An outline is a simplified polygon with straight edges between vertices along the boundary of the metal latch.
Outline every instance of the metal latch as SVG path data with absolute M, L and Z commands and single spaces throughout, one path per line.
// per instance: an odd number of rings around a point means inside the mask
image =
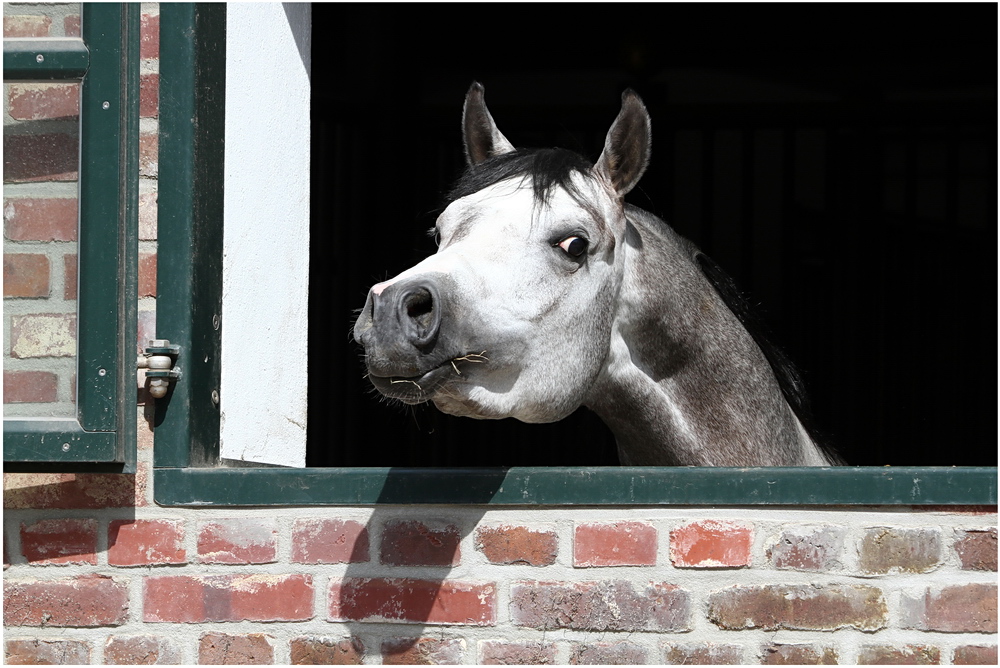
M 146 377 L 149 382 L 149 394 L 155 398 L 163 398 L 167 393 L 170 383 L 179 380 L 181 376 L 181 368 L 175 364 L 181 346 L 172 344 L 167 340 L 153 340 L 145 350 L 144 355 L 137 358 L 137 367 L 147 369 Z

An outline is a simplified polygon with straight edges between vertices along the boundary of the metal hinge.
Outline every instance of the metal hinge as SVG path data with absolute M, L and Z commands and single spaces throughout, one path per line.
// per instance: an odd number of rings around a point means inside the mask
M 170 383 L 179 380 L 181 376 L 181 368 L 175 364 L 180 351 L 180 346 L 172 344 L 167 340 L 152 340 L 143 355 L 137 358 L 137 367 L 147 369 L 146 376 L 150 395 L 155 398 L 163 398 L 167 393 Z

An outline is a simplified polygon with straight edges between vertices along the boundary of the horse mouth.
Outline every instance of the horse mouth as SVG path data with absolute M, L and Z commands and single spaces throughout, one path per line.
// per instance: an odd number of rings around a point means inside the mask
M 464 380 L 464 375 L 460 367 L 464 363 L 484 363 L 488 360 L 483 353 L 469 353 L 461 356 L 452 358 L 421 374 L 413 376 L 384 376 L 376 375 L 369 370 L 368 378 L 375 388 L 384 396 L 401 401 L 407 404 L 417 404 L 429 401 L 440 387 L 449 382 Z

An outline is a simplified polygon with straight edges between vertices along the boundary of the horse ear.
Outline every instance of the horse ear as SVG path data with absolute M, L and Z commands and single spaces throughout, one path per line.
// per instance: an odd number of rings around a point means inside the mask
M 514 147 L 498 129 L 485 104 L 484 97 L 484 88 L 479 82 L 474 82 L 467 93 L 463 110 L 463 140 L 466 152 L 466 158 L 469 166 L 473 167 L 490 157 L 514 151 Z
M 622 95 L 622 108 L 607 134 L 604 148 L 594 168 L 596 172 L 609 182 L 619 197 L 624 197 L 639 181 L 649 163 L 651 148 L 651 124 L 648 112 L 638 95 L 630 89 L 626 89 Z

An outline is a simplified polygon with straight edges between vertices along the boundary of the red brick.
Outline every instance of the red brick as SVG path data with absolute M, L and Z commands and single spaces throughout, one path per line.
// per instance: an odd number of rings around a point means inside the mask
M 12 665 L 85 665 L 90 663 L 91 650 L 88 642 L 76 640 L 25 639 L 23 640 L 8 640 L 5 644 L 5 664 Z
M 78 277 L 77 272 L 78 255 L 74 253 L 64 254 L 64 300 L 75 300 L 77 296 Z
M 818 647 L 807 645 L 773 644 L 763 649 L 761 660 L 761 664 L 766 665 L 835 665 L 839 664 L 838 653 L 831 647 Z
M 511 585 L 511 619 L 515 625 L 547 630 L 564 628 L 595 631 L 654 631 L 679 632 L 690 630 L 690 600 L 687 592 L 674 585 L 659 583 L 637 586 L 625 580 L 570 583 L 540 582 L 516 582 Z
M 465 646 L 465 641 L 461 639 L 423 638 L 391 638 L 381 642 L 382 665 L 459 665 L 464 663 L 463 658 Z
M 657 531 L 652 525 L 641 522 L 618 522 L 614 523 L 596 523 L 580 524 L 576 526 L 574 541 L 574 567 L 619 566 L 644 566 L 656 564 L 657 550 Z
M 152 117 L 156 117 L 158 113 L 159 74 L 153 73 L 151 74 L 145 74 L 140 76 L 140 116 L 144 118 Z
M 841 567 L 840 555 L 843 551 L 845 528 L 825 526 L 823 527 L 794 527 L 785 529 L 776 543 L 767 548 L 766 555 L 773 568 L 809 571 L 830 571 Z
M 644 648 L 629 642 L 599 642 L 595 643 L 573 645 L 571 650 L 569 664 L 574 665 L 638 665 L 646 663 L 647 653 Z
M 45 198 L 13 197 L 4 199 L 4 212 L 5 238 L 15 241 L 75 241 L 77 237 L 78 210 L 76 198 Z
M 64 32 L 66 37 L 81 37 L 81 19 L 80 15 L 73 14 L 75 15 L 69 15 L 64 18 Z
M 955 665 L 997 665 L 998 658 L 997 645 L 983 646 L 966 645 L 955 648 L 952 664 Z
M 276 551 L 277 529 L 272 521 L 251 519 L 225 519 L 203 524 L 199 530 L 198 541 L 198 562 L 205 563 L 250 564 L 272 563 L 276 561 Z
M 904 594 L 902 602 L 902 624 L 904 628 L 913 628 L 926 631 L 989 633 L 997 633 L 997 584 L 975 583 L 926 589 L 924 595 L 916 598 Z
M 954 545 L 964 570 L 997 571 L 998 552 L 997 535 L 996 528 L 985 531 L 966 531 Z
M 457 565 L 460 561 L 460 547 L 461 534 L 457 526 L 449 525 L 434 529 L 419 521 L 392 521 L 385 524 L 381 543 L 380 556 L 381 563 L 391 565 L 429 565 L 446 566 Z
M 14 15 L 12 16 L 4 16 L 4 37 L 24 38 L 35 37 L 50 37 L 51 20 L 48 16 Z
M 136 520 L 112 520 L 109 525 L 108 564 L 114 566 L 133 566 L 163 564 L 179 564 L 186 563 L 186 552 L 183 546 L 184 526 L 182 521 L 166 520 Z
M 411 579 L 351 578 L 334 582 L 330 586 L 329 621 L 368 621 L 383 620 L 393 622 L 424 622 L 434 624 L 460 624 L 492 627 L 496 621 L 496 586 L 491 583 L 474 583 L 455 581 L 431 581 Z
M 480 641 L 480 665 L 549 665 L 556 664 L 556 645 L 551 642 L 536 642 Z
M 941 542 L 939 530 L 933 529 L 905 529 L 893 527 L 875 527 L 866 530 L 859 551 L 859 566 L 862 573 L 877 575 L 902 572 L 907 573 L 923 573 L 935 569 L 941 563 Z
M 55 373 L 40 371 L 4 371 L 3 376 L 4 387 L 3 398 L 3 403 L 7 404 L 20 403 L 49 403 L 57 401 L 57 391 L 58 377 Z
M 138 262 L 138 297 L 156 297 L 157 266 L 157 255 L 154 253 L 141 253 Z
M 145 486 L 141 475 L 106 473 L 72 474 L 62 473 L 4 473 L 4 488 L 3 501 L 5 509 L 78 509 L 123 508 L 145 505 Z
M 669 643 L 665 646 L 664 665 L 738 665 L 743 664 L 743 649 L 742 645 L 716 644 L 712 643 L 702 644 L 681 644 Z
M 140 27 L 140 58 L 145 59 L 159 58 L 159 15 L 142 14 L 141 18 Z
M 50 273 L 48 257 L 42 254 L 16 253 L 4 253 L 3 280 L 3 297 L 28 298 L 48 297 L 50 292 L 49 279 Z
M 23 84 L 11 84 L 8 91 L 9 107 L 11 117 L 17 120 L 37 120 L 63 118 L 77 118 L 79 114 L 79 103 L 80 89 L 79 84 L 63 83 L 27 83 Z
M 554 531 L 533 530 L 527 527 L 503 525 L 505 526 L 481 527 L 476 532 L 476 549 L 484 554 L 491 563 L 506 565 L 514 564 L 536 566 L 547 566 L 555 563 L 558 549 L 558 537 Z
M 885 628 L 887 621 L 887 605 L 880 588 L 859 585 L 769 585 L 747 586 L 739 585 L 709 594 L 709 620 L 725 630 L 736 630 L 759 628 L 770 631 L 782 629 L 803 630 L 833 630 L 841 628 L 853 628 L 865 631 L 873 631 Z
M 174 665 L 183 663 L 180 649 L 172 639 L 149 635 L 141 636 L 112 636 L 107 639 L 104 652 L 104 663 L 110 665 Z
M 141 133 L 139 139 L 139 167 L 141 176 L 154 178 L 158 176 L 158 135 L 151 133 Z
M 65 133 L 39 133 L 35 134 L 9 135 L 4 136 L 4 181 L 8 183 L 52 181 L 75 181 L 78 177 L 78 156 L 79 142 L 77 136 Z
M 28 563 L 39 565 L 68 564 L 96 564 L 97 538 L 97 521 L 92 519 L 44 519 L 29 525 L 21 524 L 21 550 Z
M 313 584 L 311 575 L 298 574 L 284 575 L 256 574 L 252 575 L 186 576 L 163 576 L 147 577 L 144 584 L 143 620 L 147 622 L 266 621 L 305 621 L 313 617 Z
M 305 564 L 356 563 L 368 562 L 370 558 L 368 529 L 363 524 L 350 520 L 326 519 L 299 519 L 294 522 L 292 532 L 292 562 Z
M 105 576 L 87 575 L 69 579 L 36 581 L 18 581 L 4 580 L 4 624 L 10 626 L 87 627 L 122 625 L 127 621 L 129 606 L 128 585 Z
M 76 314 L 32 314 L 11 317 L 10 334 L 10 356 L 19 359 L 47 357 L 73 357 L 76 352 Z
M 234 635 L 219 633 L 206 633 L 201 638 L 199 644 L 199 664 L 206 665 L 271 665 L 274 661 L 274 654 L 271 636 L 265 634 L 257 633 L 242 635 Z
M 940 663 L 940 650 L 936 647 L 909 645 L 902 647 L 883 645 L 871 645 L 862 647 L 857 660 L 859 665 L 935 665 Z
M 670 558 L 675 567 L 743 567 L 751 565 L 751 552 L 753 541 L 753 526 L 747 523 L 709 520 L 702 520 L 679 527 L 670 532 Z
M 295 638 L 291 642 L 291 665 L 360 665 L 364 664 L 365 647 L 360 638 L 354 637 L 339 639 L 312 636 Z

